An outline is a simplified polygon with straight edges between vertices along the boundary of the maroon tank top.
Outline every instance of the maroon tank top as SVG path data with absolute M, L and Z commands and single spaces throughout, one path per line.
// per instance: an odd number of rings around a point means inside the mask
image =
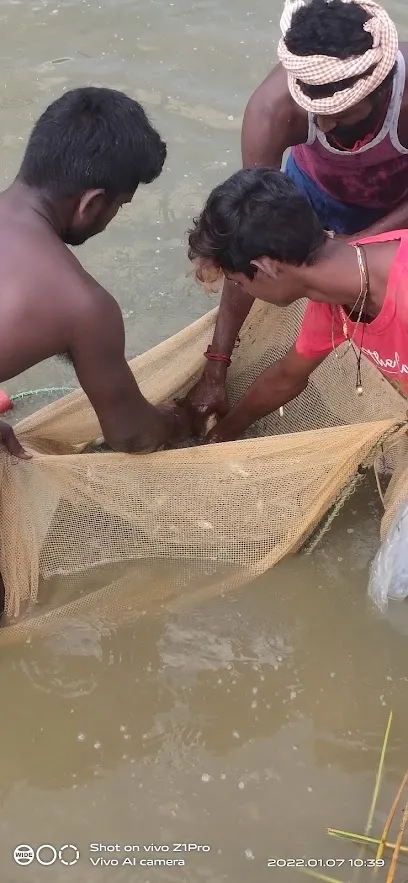
M 398 123 L 405 86 L 405 59 L 399 51 L 391 96 L 386 116 L 382 128 L 373 139 L 354 151 L 339 150 L 329 144 L 325 136 L 316 126 L 313 115 L 309 113 L 309 128 L 308 139 L 305 144 L 294 146 L 291 151 L 297 166 L 323 190 L 334 199 L 370 209 L 384 209 L 386 214 L 408 199 L 408 149 L 401 145 L 398 135 Z

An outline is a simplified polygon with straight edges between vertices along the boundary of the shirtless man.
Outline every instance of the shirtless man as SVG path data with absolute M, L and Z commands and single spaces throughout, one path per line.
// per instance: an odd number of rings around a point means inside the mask
M 89 87 L 67 92 L 47 108 L 34 127 L 16 180 L 0 197 L 0 266 L 2 285 L 0 301 L 0 384 L 54 355 L 65 354 L 71 359 L 79 381 L 96 412 L 107 444 L 116 451 L 135 452 L 152 451 L 172 441 L 183 428 L 183 412 L 175 407 L 155 407 L 144 399 L 125 359 L 125 333 L 121 310 L 113 297 L 85 271 L 68 246 L 77 246 L 104 230 L 123 205 L 131 201 L 140 183 L 150 183 L 160 175 L 166 156 L 166 146 L 148 120 L 142 106 L 119 91 Z
M 361 0 L 360 4 L 346 0 L 312 0 L 306 6 L 302 0 L 287 0 L 281 22 L 283 35 L 278 47 L 279 64 L 253 94 L 246 108 L 242 130 L 242 159 L 244 168 L 263 166 L 281 169 L 284 152 L 291 148 L 285 171 L 307 197 L 323 228 L 344 236 L 371 235 L 408 227 L 408 90 L 406 70 L 408 47 L 405 43 L 399 49 L 396 29 L 384 9 L 371 0 Z M 208 416 L 213 413 L 222 416 L 228 409 L 225 387 L 228 362 L 240 329 L 255 300 L 250 293 L 226 279 L 212 345 L 207 355 L 208 363 L 199 383 L 191 392 L 188 400 L 194 410 L 197 432 L 202 431 Z
M 0 197 L 0 384 L 54 355 L 65 354 L 71 359 L 79 381 L 95 410 L 107 444 L 116 451 L 147 452 L 179 440 L 189 431 L 183 409 L 176 406 L 153 407 L 142 395 L 125 359 L 125 332 L 121 311 L 115 299 L 85 271 L 67 245 L 77 246 L 104 230 L 123 204 L 131 201 L 140 183 L 150 183 L 160 175 L 166 156 L 166 146 L 148 120 L 142 106 L 121 92 L 98 88 L 83 88 L 68 92 L 48 107 L 34 127 L 16 180 Z M 11 428 L 0 422 L 0 444 L 16 457 L 26 457 Z M 0 616 L 3 609 L 4 589 L 0 575 Z

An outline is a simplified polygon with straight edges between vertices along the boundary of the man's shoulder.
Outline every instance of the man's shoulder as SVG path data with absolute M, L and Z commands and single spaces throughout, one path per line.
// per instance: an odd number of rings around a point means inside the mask
M 111 296 L 85 269 L 78 258 L 62 241 L 55 233 L 35 228 L 11 232 L 9 249 L 7 235 L 2 240 L 0 223 L 0 269 L 4 279 L 11 282 L 6 287 L 13 296 L 16 308 L 26 315 L 34 310 L 37 317 L 47 317 L 48 327 L 73 328 L 82 315 L 99 314 L 108 311 L 112 300 Z
M 252 110 L 256 109 L 258 114 L 273 118 L 275 131 L 282 134 L 286 132 L 289 136 L 290 143 L 301 143 L 307 139 L 308 125 L 308 113 L 296 104 L 289 91 L 286 72 L 279 62 L 273 69 L 252 95 L 248 103 Z
M 91 334 L 98 334 L 108 331 L 112 333 L 122 333 L 123 327 L 123 317 L 121 309 L 115 297 L 109 292 L 79 264 L 78 277 L 81 286 L 77 289 L 76 297 L 72 299 L 69 307 L 76 332 L 88 329 Z
M 301 117 L 306 118 L 308 114 L 295 103 L 289 91 L 286 72 L 281 63 L 278 63 L 261 83 L 257 88 L 251 97 L 251 99 L 257 98 L 262 100 L 265 105 L 272 110 L 280 109 L 284 112 L 295 113 Z

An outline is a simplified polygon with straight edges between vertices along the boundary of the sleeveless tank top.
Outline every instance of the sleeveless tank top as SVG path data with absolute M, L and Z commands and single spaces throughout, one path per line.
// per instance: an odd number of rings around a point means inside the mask
M 372 140 L 355 151 L 339 150 L 329 144 L 325 135 L 316 127 L 314 115 L 309 114 L 309 130 L 307 143 L 292 147 L 291 152 L 297 166 L 324 191 L 330 196 L 344 203 L 354 204 L 369 209 L 384 209 L 384 213 L 388 213 L 408 199 L 408 149 L 401 145 L 398 135 L 398 123 L 405 86 L 405 60 L 400 51 L 397 58 L 397 66 L 389 105 L 382 128 Z

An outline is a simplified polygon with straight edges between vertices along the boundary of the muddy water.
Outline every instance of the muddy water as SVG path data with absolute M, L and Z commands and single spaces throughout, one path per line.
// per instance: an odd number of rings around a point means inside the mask
M 376 615 L 366 600 L 367 567 L 377 545 L 379 512 L 372 487 L 353 500 L 315 556 L 290 559 L 249 589 L 171 612 L 153 610 L 121 629 L 95 618 L 44 638 L 2 649 L 0 680 L 3 713 L 0 767 L 2 881 L 63 881 L 214 883 L 300 879 L 294 870 L 267 868 L 267 858 L 339 859 L 344 865 L 326 873 L 350 881 L 358 849 L 326 837 L 326 825 L 361 832 L 365 825 L 383 733 L 390 708 L 395 714 L 384 784 L 373 829 L 379 832 L 407 763 L 408 681 L 406 661 L 408 606 L 394 606 L 385 618 Z M 242 0 L 214 2 L 104 0 L 54 2 L 0 2 L 1 90 L 1 175 L 5 184 L 15 174 L 29 128 L 43 107 L 66 87 L 90 83 L 122 88 L 144 101 L 170 148 L 164 176 L 127 207 L 106 234 L 80 250 L 85 265 L 119 298 L 126 322 L 129 356 L 139 352 L 196 318 L 212 304 L 187 279 L 183 232 L 210 187 L 238 165 L 240 117 L 247 97 L 270 69 L 276 49 L 278 6 L 261 0 L 255 11 Z M 12 850 L 19 844 L 74 845 L 80 852 L 79 862 L 63 865 L 48 848 L 26 868 L 13 863 Z M 51 362 L 9 385 L 9 392 L 73 382 L 65 365 Z M 141 865 L 140 860 L 183 860 L 186 864 Z M 402 0 L 393 10 L 405 36 Z M 171 852 L 174 844 L 194 844 L 205 848 Z M 65 849 L 61 858 L 73 863 L 77 852 Z M 170 846 L 170 852 L 146 849 L 150 844 Z M 399 883 L 408 878 L 407 866 L 400 870 Z

